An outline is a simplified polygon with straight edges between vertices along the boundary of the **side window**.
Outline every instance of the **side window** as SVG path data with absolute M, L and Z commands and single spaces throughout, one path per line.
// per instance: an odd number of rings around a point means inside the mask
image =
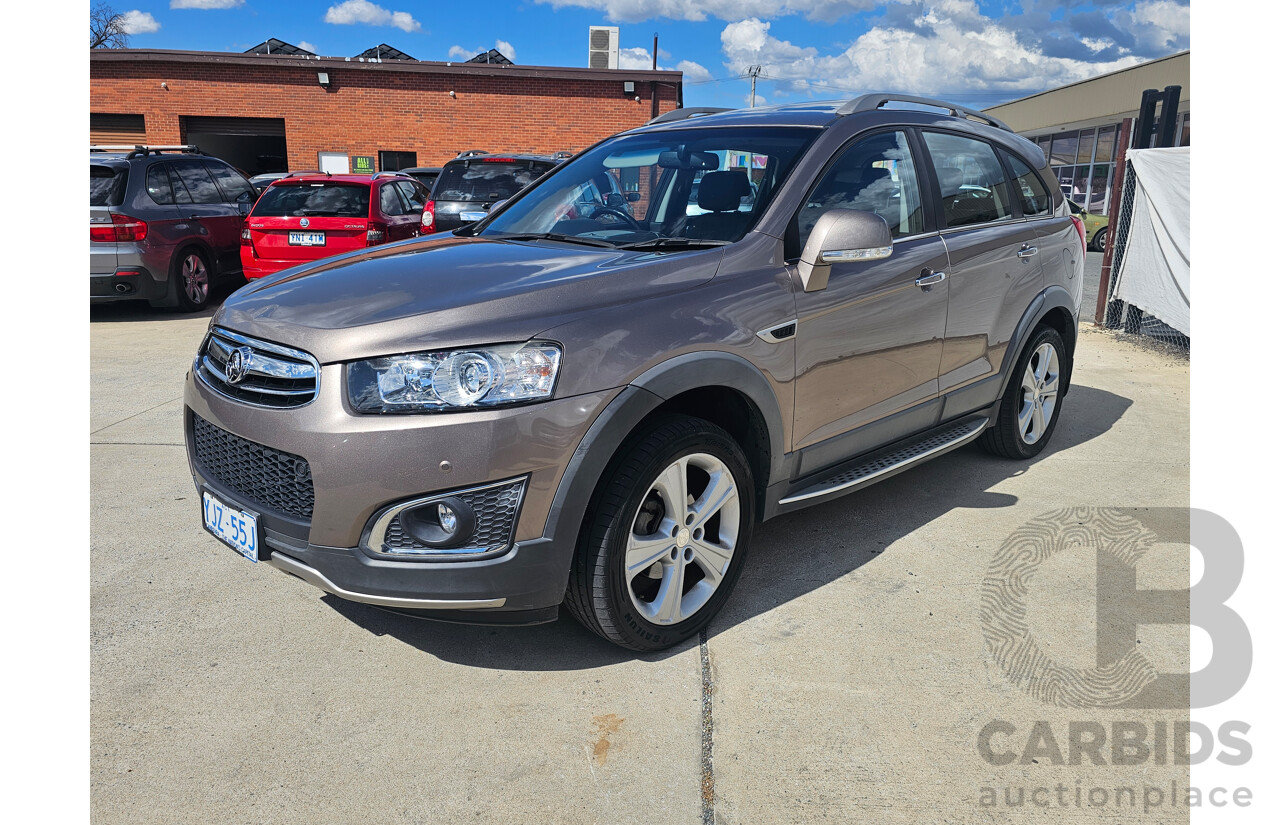
M 205 160 L 205 164 L 219 185 L 226 201 L 233 203 L 246 197 L 252 203 L 254 196 L 252 187 L 246 179 L 228 165 Z
M 423 208 L 426 200 L 425 191 L 421 185 L 407 181 L 397 181 L 395 185 L 400 191 L 400 193 L 409 204 L 411 211 L 417 211 Z
M 223 202 L 222 196 L 213 179 L 203 165 L 197 161 L 171 162 L 171 168 L 182 182 L 190 195 L 192 202 L 206 204 Z
M 1052 207 L 1052 201 L 1048 190 L 1039 176 L 1017 157 L 1002 151 L 1002 156 L 1006 158 L 1015 178 L 1014 189 L 1021 201 L 1023 216 L 1030 217 L 1048 215 Z
M 884 218 L 895 238 L 921 233 L 924 228 L 922 203 L 916 170 L 905 133 L 894 131 L 871 136 L 846 149 L 813 190 L 796 216 L 799 241 L 796 254 L 802 249 L 818 219 L 830 209 L 849 209 L 872 212 Z
M 145 179 L 145 184 L 148 195 L 156 204 L 167 205 L 175 203 L 173 189 L 167 172 L 165 168 L 166 164 L 157 163 L 150 166 L 147 171 Z
M 192 197 L 173 167 L 172 163 L 164 163 L 163 166 L 170 178 L 174 195 L 175 203 L 182 204 L 189 204 L 193 202 Z
M 380 209 L 384 215 L 392 217 L 406 215 L 407 211 L 406 205 L 398 194 L 394 183 L 386 183 L 381 186 L 379 194 Z
M 925 131 L 924 137 L 939 183 L 946 228 L 968 226 L 1013 218 L 1005 172 L 998 160 L 993 147 L 984 141 L 956 135 Z

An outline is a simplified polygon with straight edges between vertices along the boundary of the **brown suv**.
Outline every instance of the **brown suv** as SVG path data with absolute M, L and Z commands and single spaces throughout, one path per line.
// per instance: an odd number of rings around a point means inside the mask
M 259 280 L 228 298 L 213 320 L 186 382 L 186 443 L 207 529 L 251 560 L 263 560 L 340 597 L 451 620 L 513 624 L 552 621 L 563 602 L 589 629 L 639 651 L 669 647 L 704 627 L 732 592 L 757 522 L 843 495 L 972 441 L 1015 460 L 1036 455 L 1052 434 L 1069 383 L 1083 276 L 1083 240 L 1038 148 L 989 117 L 924 99 L 871 94 L 851 101 L 709 114 L 677 111 L 589 148 L 469 228 L 309 263 Z M 614 176 L 621 201 L 580 209 L 584 188 L 603 174 Z M 883 108 L 904 99 L 917 109 Z

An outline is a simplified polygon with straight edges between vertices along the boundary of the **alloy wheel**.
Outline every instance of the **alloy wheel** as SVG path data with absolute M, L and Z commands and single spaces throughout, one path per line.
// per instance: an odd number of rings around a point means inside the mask
M 1050 343 L 1044 342 L 1036 349 L 1027 364 L 1022 381 L 1022 404 L 1017 417 L 1019 435 L 1026 444 L 1034 444 L 1043 436 L 1053 418 L 1053 414 L 1057 403 L 1060 371 L 1057 349 Z
M 204 303 L 209 293 L 209 283 L 208 272 L 202 257 L 195 253 L 190 253 L 183 259 L 181 272 L 182 276 L 182 285 L 187 297 L 192 304 L 199 305 Z

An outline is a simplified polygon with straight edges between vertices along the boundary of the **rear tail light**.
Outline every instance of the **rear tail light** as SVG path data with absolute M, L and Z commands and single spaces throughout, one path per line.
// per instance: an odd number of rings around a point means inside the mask
M 1079 235 L 1083 250 L 1087 246 L 1085 238 L 1085 227 L 1082 219 L 1072 214 L 1071 219 Z
M 114 213 L 111 217 L 111 224 L 91 224 L 90 231 L 90 242 L 133 242 L 140 241 L 146 238 L 148 231 L 147 222 L 128 216 Z
M 429 200 L 425 202 L 421 219 L 421 233 L 431 233 L 435 231 L 435 205 L 433 200 Z
M 242 231 L 240 236 L 241 242 L 241 246 L 252 246 L 252 234 L 250 229 L 246 226 Z
M 379 222 L 369 221 L 366 236 L 368 246 L 384 243 L 387 238 L 387 225 Z

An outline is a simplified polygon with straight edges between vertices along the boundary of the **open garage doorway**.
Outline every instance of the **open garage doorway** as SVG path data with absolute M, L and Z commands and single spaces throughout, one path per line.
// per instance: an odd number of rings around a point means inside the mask
M 204 153 L 220 158 L 250 176 L 270 172 L 288 172 L 284 118 L 217 117 L 185 116 L 182 120 L 184 142 L 198 146 Z

